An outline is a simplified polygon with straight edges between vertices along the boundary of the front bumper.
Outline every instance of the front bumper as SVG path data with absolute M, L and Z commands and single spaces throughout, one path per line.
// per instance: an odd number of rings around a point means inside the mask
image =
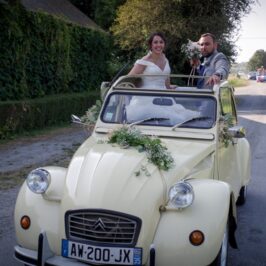
M 38 245 L 38 251 L 35 251 L 24 248 L 17 245 L 14 248 L 14 257 L 19 261 L 27 265 L 48 266 L 84 266 L 84 265 L 88 266 L 89 264 L 70 259 L 55 255 L 51 250 L 45 233 L 41 233 L 39 236 Z M 150 252 L 150 259 L 149 264 L 150 266 L 154 266 L 155 264 L 155 250 L 153 245 L 151 245 Z
M 27 265 L 48 266 L 80 266 L 89 265 L 71 259 L 65 258 L 61 256 L 57 256 L 53 254 L 49 246 L 46 235 L 45 233 L 41 233 L 39 236 L 38 247 L 38 251 L 35 251 L 23 248 L 19 246 L 15 246 L 14 251 L 14 255 L 17 260 Z
M 39 263 L 38 258 L 38 252 L 23 248 L 19 246 L 15 246 L 15 253 L 14 255 L 17 260 L 27 265 L 49 266 L 64 266 L 62 265 L 69 266 L 80 266 L 89 265 L 83 263 L 71 260 L 71 262 L 69 259 L 59 256 L 54 256 L 49 258 L 45 261 L 43 261 Z

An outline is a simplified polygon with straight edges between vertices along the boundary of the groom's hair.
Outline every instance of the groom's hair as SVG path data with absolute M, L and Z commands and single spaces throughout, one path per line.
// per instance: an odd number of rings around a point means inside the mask
M 216 42 L 216 38 L 214 34 L 210 33 L 205 33 L 201 35 L 200 38 L 204 37 L 208 37 L 212 38 L 213 42 Z
M 166 39 L 163 33 L 161 32 L 155 32 L 151 34 L 148 39 L 147 42 L 149 49 L 151 49 L 152 43 L 153 40 L 155 36 L 158 36 L 162 38 L 166 45 Z

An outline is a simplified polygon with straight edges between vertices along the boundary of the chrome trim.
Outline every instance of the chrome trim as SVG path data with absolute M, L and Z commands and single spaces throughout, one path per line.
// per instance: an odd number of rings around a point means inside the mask
M 123 213 L 113 211 L 98 209 L 84 209 L 71 211 L 66 212 L 65 217 L 66 236 L 69 240 L 90 243 L 94 245 L 121 245 L 131 247 L 135 246 L 138 238 L 141 226 L 141 220 L 137 217 Z

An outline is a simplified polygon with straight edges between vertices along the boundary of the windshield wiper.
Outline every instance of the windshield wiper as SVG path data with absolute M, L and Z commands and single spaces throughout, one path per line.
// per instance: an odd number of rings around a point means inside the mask
M 135 125 L 140 124 L 144 122 L 153 121 L 160 121 L 169 120 L 169 118 L 159 117 L 151 117 L 149 118 L 148 118 L 136 121 L 130 124 L 129 123 L 129 127 L 131 127 Z
M 193 117 L 178 123 L 178 124 L 175 125 L 170 129 L 174 130 L 184 124 L 190 122 L 200 120 L 204 120 L 211 119 L 211 117 L 207 116 L 195 116 L 197 117 Z

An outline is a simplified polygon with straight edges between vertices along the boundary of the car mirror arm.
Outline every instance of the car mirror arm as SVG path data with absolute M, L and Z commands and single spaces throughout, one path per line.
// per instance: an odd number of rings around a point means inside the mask
M 79 117 L 73 114 L 71 116 L 71 122 L 77 124 L 85 125 L 85 123 L 83 123 Z
M 246 135 L 245 128 L 241 126 L 232 126 L 234 127 L 230 127 L 228 130 L 228 133 L 234 138 L 244 138 Z

